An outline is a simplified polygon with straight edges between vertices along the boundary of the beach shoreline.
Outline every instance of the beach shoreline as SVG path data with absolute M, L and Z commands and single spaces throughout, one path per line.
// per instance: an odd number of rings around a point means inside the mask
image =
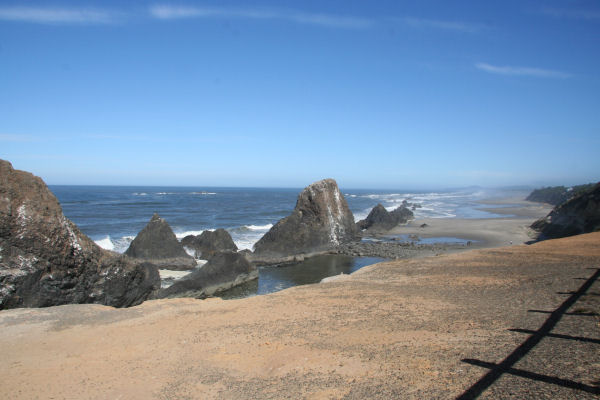
M 501 207 L 487 208 L 481 209 L 492 213 L 505 215 L 502 217 L 471 219 L 459 218 L 426 218 L 409 221 L 406 225 L 398 226 L 389 231 L 388 234 L 403 235 L 413 235 L 423 238 L 448 237 L 464 239 L 472 242 L 470 248 L 484 248 L 505 246 L 515 244 L 523 244 L 535 239 L 535 233 L 529 227 L 534 221 L 547 215 L 553 209 L 550 205 L 525 201 L 512 198 L 492 200 L 484 203 L 490 205 L 505 205 Z
M 391 259 L 421 258 L 429 256 L 460 252 L 475 249 L 481 249 L 529 243 L 536 239 L 536 232 L 529 227 L 533 222 L 547 215 L 553 209 L 550 205 L 526 201 L 512 197 L 486 200 L 481 203 L 490 206 L 481 210 L 496 214 L 487 218 L 417 218 L 386 231 L 362 232 L 363 240 L 342 245 L 337 251 L 342 254 L 375 256 Z

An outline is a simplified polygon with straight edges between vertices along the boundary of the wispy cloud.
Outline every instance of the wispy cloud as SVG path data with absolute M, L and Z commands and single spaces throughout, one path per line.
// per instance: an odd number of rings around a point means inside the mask
M 234 18 L 257 19 L 285 20 L 303 24 L 307 24 L 338 28 L 358 29 L 368 27 L 374 24 L 372 20 L 364 18 L 339 15 L 312 13 L 308 13 L 291 10 L 249 9 L 233 8 L 216 8 L 194 7 L 163 5 L 150 6 L 149 12 L 152 17 L 159 19 L 204 18 Z
M 395 18 L 395 20 L 400 22 L 407 26 L 422 29 L 433 29 L 451 31 L 470 33 L 474 33 L 484 29 L 483 25 L 458 21 L 451 21 L 419 18 L 413 17 L 405 17 L 401 18 Z
M 33 135 L 11 134 L 0 134 L 0 142 L 30 142 L 39 141 L 40 139 L 39 137 L 31 136 Z
M 600 10 L 596 10 L 567 8 L 547 8 L 542 8 L 541 12 L 546 15 L 559 18 L 566 18 L 583 20 L 594 21 L 600 21 Z
M 68 8 L 32 7 L 0 7 L 0 20 L 22 22 L 49 24 L 106 24 L 113 23 L 118 21 L 118 15 L 110 11 L 98 9 Z
M 476 68 L 489 73 L 504 75 L 519 76 L 526 76 L 544 78 L 568 78 L 572 76 L 571 74 L 559 71 L 538 68 L 506 66 L 496 66 L 485 63 L 478 63 L 474 65 Z
M 231 135 L 221 133 L 217 135 L 188 137 L 182 136 L 170 136 L 166 135 L 162 136 L 151 136 L 147 134 L 143 135 L 139 134 L 90 134 L 84 135 L 84 138 L 93 140 L 104 141 L 142 142 L 147 143 L 182 143 L 186 144 L 193 143 L 231 143 L 232 141 L 239 142 L 243 142 L 249 140 L 249 137 L 244 135 Z

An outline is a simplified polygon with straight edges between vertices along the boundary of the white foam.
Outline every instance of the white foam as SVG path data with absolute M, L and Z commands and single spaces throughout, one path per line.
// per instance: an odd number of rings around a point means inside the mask
M 190 194 L 195 195 L 215 195 L 218 193 L 212 192 L 200 191 L 202 192 L 190 192 Z
M 102 248 L 106 250 L 110 250 L 113 251 L 115 246 L 114 245 L 110 237 L 110 236 L 107 235 L 106 238 L 98 240 L 95 241 L 96 244 Z
M 95 243 L 104 249 L 114 251 L 120 253 L 124 253 L 135 238 L 135 236 L 124 236 L 120 238 L 111 238 L 108 234 L 106 237 L 101 239 L 95 240 Z
M 180 240 L 187 236 L 192 235 L 196 236 L 201 234 L 206 230 L 192 230 L 194 231 L 176 232 L 175 231 L 175 236 Z M 205 229 L 208 231 L 214 231 L 214 229 Z
M 138 192 L 132 194 L 135 196 L 145 196 L 148 194 L 143 192 L 139 193 L 136 193 Z
M 367 209 L 360 212 L 354 213 L 354 218 L 356 222 L 357 222 L 361 220 L 366 219 L 371 210 L 372 209 Z
M 193 257 L 195 257 L 196 252 L 195 250 L 185 246 L 183 247 L 187 254 Z
M 246 228 L 253 231 L 267 231 L 273 227 L 273 224 L 267 224 L 263 225 L 249 225 L 243 226 Z
M 261 236 L 249 237 L 235 237 L 231 236 L 235 244 L 238 248 L 238 250 L 253 250 L 254 244 L 259 240 Z

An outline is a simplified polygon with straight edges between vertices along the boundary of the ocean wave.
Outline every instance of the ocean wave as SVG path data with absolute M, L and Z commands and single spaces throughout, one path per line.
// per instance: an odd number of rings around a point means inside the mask
M 218 193 L 212 192 L 201 191 L 199 192 L 190 192 L 190 194 L 195 195 L 215 195 Z
M 185 246 L 183 246 L 183 247 L 187 254 L 193 257 L 195 257 L 196 253 L 196 251 L 195 250 Z
M 228 230 L 231 235 L 234 242 L 240 251 L 245 249 L 253 250 L 255 244 L 271 227 L 272 229 L 273 224 L 266 224 L 264 225 L 245 225 L 237 228 L 233 228 Z
M 175 232 L 175 234 L 176 238 L 180 240 L 187 236 L 192 235 L 197 236 L 203 233 L 206 230 L 193 230 L 191 231 L 179 232 Z M 214 231 L 214 229 L 205 229 L 209 231 Z
M 147 196 L 148 194 L 144 192 L 139 192 L 141 193 L 135 192 L 131 195 L 138 196 Z
M 238 249 L 239 250 L 253 250 L 254 246 L 261 236 L 257 236 L 259 237 L 248 237 L 244 238 L 236 237 L 238 238 L 233 238 L 234 242 Z
M 108 235 L 106 237 L 101 239 L 95 240 L 95 243 L 102 248 L 106 250 L 114 251 L 120 253 L 124 253 L 135 238 L 135 236 L 131 235 L 124 236 L 116 239 L 110 237 L 112 236 Z
M 95 241 L 95 243 L 103 249 L 113 251 L 114 249 L 114 245 L 110 237 L 110 236 L 107 235 L 106 238 L 98 240 Z
M 266 231 L 272 228 L 273 226 L 273 224 L 267 224 L 263 225 L 245 225 L 246 228 L 253 231 Z

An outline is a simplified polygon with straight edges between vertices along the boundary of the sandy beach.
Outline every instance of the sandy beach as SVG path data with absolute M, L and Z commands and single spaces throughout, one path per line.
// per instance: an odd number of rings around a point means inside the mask
M 71 305 L 41 309 L 14 309 L 0 312 L 0 377 L 0 397 L 9 399 L 54 398 L 224 399 L 289 398 L 333 399 L 338 398 L 457 398 L 480 380 L 483 375 L 511 354 L 530 337 L 541 339 L 502 369 L 484 388 L 480 398 L 596 398 L 600 392 L 599 320 L 600 306 L 600 283 L 596 280 L 600 263 L 600 232 L 526 246 L 522 245 L 377 264 L 327 283 L 302 286 L 267 295 L 231 301 L 182 299 L 150 301 L 130 309 L 115 309 L 98 305 Z M 560 305 L 580 292 L 568 310 Z
M 537 219 L 545 216 L 553 209 L 550 205 L 525 201 L 515 198 L 500 198 L 481 203 L 491 207 L 482 209 L 505 217 L 495 218 L 471 219 L 449 218 L 436 218 L 418 219 L 410 221 L 405 225 L 394 228 L 388 234 L 415 235 L 421 238 L 448 237 L 463 239 L 471 241 L 470 249 L 506 246 L 527 243 L 536 237 L 529 227 Z

